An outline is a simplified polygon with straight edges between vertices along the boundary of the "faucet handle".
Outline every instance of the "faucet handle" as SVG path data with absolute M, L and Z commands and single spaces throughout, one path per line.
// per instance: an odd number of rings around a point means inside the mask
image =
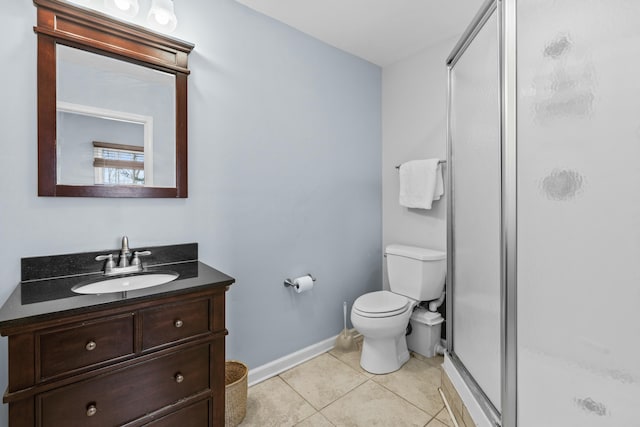
M 106 254 L 104 255 L 99 255 L 95 257 L 96 262 L 97 261 L 101 261 L 106 260 L 105 267 L 105 272 L 106 272 L 116 267 L 115 261 L 113 259 L 113 254 Z
M 139 257 L 152 255 L 151 254 L 152 252 L 148 250 L 144 251 L 134 251 L 133 257 L 131 261 L 130 265 L 140 265 L 141 261 L 140 261 Z

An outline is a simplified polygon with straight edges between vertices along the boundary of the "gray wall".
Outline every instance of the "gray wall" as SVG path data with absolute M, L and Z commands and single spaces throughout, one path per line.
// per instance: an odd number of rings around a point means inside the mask
M 8 66 L 0 68 L 0 81 L 4 82 L 0 112 L 0 170 L 5 171 L 0 187 L 0 301 L 4 301 L 20 280 L 19 261 L 21 257 L 118 247 L 120 237 L 126 232 L 133 247 L 193 241 L 200 242 L 200 259 L 238 279 L 228 294 L 228 322 L 227 357 L 240 359 L 255 367 L 337 334 L 342 327 L 342 301 L 381 287 L 381 69 L 254 12 L 230 0 L 196 0 L 175 2 L 180 24 L 175 36 L 197 44 L 190 58 L 189 105 L 189 199 L 131 199 L 37 198 L 36 54 L 35 7 L 25 0 L 8 0 L 0 15 L 0 55 Z M 295 295 L 281 285 L 284 278 L 311 272 L 319 279 L 310 293 Z M 0 390 L 6 387 L 6 339 L 0 340 Z

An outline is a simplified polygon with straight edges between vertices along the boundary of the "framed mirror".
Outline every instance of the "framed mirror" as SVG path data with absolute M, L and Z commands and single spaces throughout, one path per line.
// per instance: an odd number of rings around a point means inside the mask
M 154 197 L 187 198 L 187 59 L 194 45 L 168 37 L 95 11 L 58 0 L 33 0 L 38 8 L 38 23 L 35 29 L 38 39 L 38 196 L 97 197 Z

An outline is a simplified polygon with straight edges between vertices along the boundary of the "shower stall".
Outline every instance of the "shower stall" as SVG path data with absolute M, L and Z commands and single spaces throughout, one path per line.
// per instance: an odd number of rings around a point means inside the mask
M 634 0 L 491 0 L 486 1 L 448 58 L 448 208 L 447 351 L 444 368 L 478 426 L 531 427 L 553 426 L 610 427 L 637 425 L 640 400 L 640 1 Z

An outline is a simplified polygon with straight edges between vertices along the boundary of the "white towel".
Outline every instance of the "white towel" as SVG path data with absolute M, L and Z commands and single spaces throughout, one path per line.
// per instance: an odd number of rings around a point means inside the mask
M 404 163 L 400 166 L 399 172 L 400 184 L 400 192 L 399 199 L 400 205 L 411 208 L 431 209 L 433 200 L 439 200 L 444 192 L 442 173 L 438 159 L 428 159 L 424 160 L 415 160 Z

